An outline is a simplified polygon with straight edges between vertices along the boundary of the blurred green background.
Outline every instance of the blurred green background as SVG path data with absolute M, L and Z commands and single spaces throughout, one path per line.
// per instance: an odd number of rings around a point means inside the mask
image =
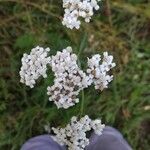
M 102 118 L 103 122 L 107 124 L 115 127 L 120 130 L 131 145 L 134 150 L 146 150 L 150 149 L 149 145 L 150 141 L 149 133 L 150 121 L 150 105 L 149 101 L 150 97 L 150 13 L 150 0 L 103 0 L 100 11 L 96 12 L 92 19 L 91 23 L 87 24 L 83 22 L 80 30 L 70 30 L 60 24 L 63 15 L 62 0 L 0 0 L 0 150 L 19 150 L 21 145 L 28 139 L 36 135 L 45 133 L 44 129 L 44 125 L 56 126 L 64 125 L 70 120 L 71 116 L 76 115 L 82 116 L 86 114 L 93 118 Z M 79 61 L 82 67 L 86 67 L 87 58 L 96 53 L 100 53 L 107 51 L 114 56 L 117 67 L 113 70 L 114 78 L 109 87 L 102 92 L 96 90 L 92 87 L 81 92 L 80 97 L 80 103 L 68 110 L 58 110 L 53 103 L 48 101 L 47 90 L 47 86 L 53 84 L 53 73 L 49 71 L 49 76 L 46 80 L 40 79 L 34 89 L 29 88 L 19 82 L 19 70 L 21 66 L 21 58 L 24 52 L 30 53 L 30 49 L 38 45 L 51 48 L 51 54 L 53 54 L 69 45 L 73 47 L 74 51 L 79 57 Z

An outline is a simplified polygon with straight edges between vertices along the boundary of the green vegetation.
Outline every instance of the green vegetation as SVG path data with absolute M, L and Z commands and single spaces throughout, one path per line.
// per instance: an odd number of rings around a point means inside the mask
M 150 97 L 149 91 L 150 87 L 148 83 L 150 79 L 150 4 L 149 0 L 115 0 L 103 2 L 101 11 L 97 12 L 90 24 L 82 23 L 81 30 L 70 30 L 62 26 L 61 20 L 63 13 L 62 4 L 61 0 L 0 0 L 0 88 L 0 150 L 19 150 L 20 146 L 28 139 L 33 136 L 45 133 L 44 129 L 44 125 L 49 124 L 53 126 L 65 125 L 73 115 L 77 115 L 82 116 L 86 114 L 93 118 L 100 117 L 106 124 L 114 126 L 120 130 L 135 150 L 148 150 L 149 146 L 148 127 L 150 123 L 149 119 L 150 105 L 149 101 Z M 96 53 L 101 53 L 107 50 L 114 55 L 117 66 L 114 70 L 114 79 L 109 88 L 103 91 L 102 93 L 91 88 L 83 91 L 80 96 L 80 103 L 67 111 L 62 109 L 58 110 L 54 104 L 48 101 L 48 97 L 46 93 L 46 89 L 48 85 L 52 84 L 53 80 L 53 74 L 49 71 L 49 78 L 45 80 L 42 78 L 34 89 L 29 88 L 19 82 L 19 71 L 21 64 L 20 60 L 23 54 L 30 51 L 30 49 L 36 45 L 40 45 L 45 47 L 50 46 L 52 55 L 69 45 L 73 47 L 75 53 L 79 55 L 81 65 L 84 69 L 86 62 L 86 57 Z

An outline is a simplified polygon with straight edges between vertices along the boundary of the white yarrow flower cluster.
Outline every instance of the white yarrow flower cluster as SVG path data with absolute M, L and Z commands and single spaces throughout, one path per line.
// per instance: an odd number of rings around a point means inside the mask
M 81 20 L 80 22 L 79 17 L 81 17 L 85 19 L 85 22 L 90 22 L 91 18 L 92 17 L 94 13 L 94 9 L 96 10 L 100 9 L 99 8 L 98 2 L 102 0 L 63 0 L 63 7 L 65 10 L 64 18 L 63 19 L 62 24 L 66 26 L 66 27 L 71 29 L 75 28 L 78 29 L 80 28 Z
M 52 70 L 54 73 L 55 78 L 54 81 L 54 85 L 48 87 L 48 92 L 47 92 L 50 96 L 49 100 L 54 102 L 57 106 L 59 108 L 64 108 L 66 109 L 74 105 L 79 102 L 79 99 L 76 97 L 83 88 L 88 86 L 88 80 L 86 74 L 78 67 L 77 62 L 77 56 L 74 54 L 72 54 L 72 48 L 70 47 L 68 47 L 61 52 L 56 52 L 58 53 L 54 56 L 52 56 L 51 64 Z
M 113 78 L 113 75 L 109 75 L 107 74 L 110 70 L 111 69 L 117 65 L 111 61 L 113 61 L 113 56 L 111 55 L 109 56 L 107 52 L 104 52 L 103 54 L 102 63 L 100 64 L 101 59 L 101 55 L 97 54 L 95 55 L 90 59 L 88 59 L 88 66 L 87 73 L 91 82 L 93 82 L 95 86 L 95 89 L 100 89 L 102 91 L 103 89 L 108 87 L 109 82 L 111 82 Z
M 20 72 L 21 82 L 24 83 L 32 88 L 33 88 L 35 84 L 37 79 L 42 75 L 45 79 L 47 76 L 46 72 L 47 70 L 47 66 L 49 65 L 54 73 L 54 85 L 48 87 L 47 89 L 47 93 L 50 97 L 49 98 L 50 101 L 54 101 L 58 108 L 64 108 L 66 109 L 74 105 L 79 102 L 79 98 L 76 96 L 78 96 L 80 91 L 88 87 L 93 84 L 95 85 L 95 89 L 98 89 L 103 90 L 103 89 L 108 87 L 109 82 L 113 79 L 113 75 L 108 75 L 108 73 L 115 65 L 116 64 L 112 62 L 113 60 L 113 56 L 109 56 L 107 52 L 103 52 L 103 57 L 101 60 L 101 55 L 97 54 L 95 55 L 90 59 L 88 59 L 88 68 L 86 72 L 86 73 L 81 70 L 78 65 L 77 62 L 77 55 L 72 53 L 72 48 L 70 47 L 66 47 L 68 48 L 62 50 L 62 52 L 58 51 L 57 54 L 51 57 L 48 57 L 48 52 L 51 50 L 48 48 L 44 49 L 44 48 L 37 46 L 38 47 L 32 49 L 29 55 L 28 54 L 24 54 L 22 60 L 22 66 Z
M 101 135 L 103 130 L 105 126 L 105 125 L 101 123 L 101 120 L 91 120 L 86 114 L 86 116 L 82 118 L 81 118 L 78 122 L 77 117 L 72 117 L 71 122 L 64 128 L 52 128 L 56 136 L 53 137 L 53 139 L 57 142 L 62 145 L 66 145 L 68 148 L 68 150 L 84 150 L 87 145 L 89 145 L 89 140 L 86 133 L 89 131 L 94 130 L 95 133 L 99 135 Z
M 37 79 L 41 76 L 43 76 L 45 79 L 47 76 L 46 72 L 47 70 L 47 64 L 50 64 L 51 58 L 49 57 L 47 57 L 47 55 L 50 50 L 49 48 L 44 49 L 44 48 L 38 46 L 34 48 L 33 48 L 30 53 L 29 55 L 25 53 L 23 56 L 22 61 L 21 59 L 22 63 L 22 66 L 20 72 L 20 78 L 21 76 L 20 82 L 25 83 L 26 85 L 31 87 L 32 88 L 33 88 L 35 84 Z

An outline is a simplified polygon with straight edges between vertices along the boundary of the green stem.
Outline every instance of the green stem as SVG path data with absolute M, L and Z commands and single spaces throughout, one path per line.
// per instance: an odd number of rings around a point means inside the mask
M 108 17 L 108 21 L 111 28 L 112 26 L 112 21 L 111 8 L 110 1 L 108 0 L 106 0 L 106 6 L 107 8 L 106 9 Z
M 80 116 L 81 118 L 84 113 L 84 98 L 85 100 L 84 90 L 82 90 L 82 98 L 80 111 Z

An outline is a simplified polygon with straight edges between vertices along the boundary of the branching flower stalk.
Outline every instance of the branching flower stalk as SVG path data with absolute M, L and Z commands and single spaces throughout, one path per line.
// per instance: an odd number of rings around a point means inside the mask
M 68 47 L 62 50 L 57 52 L 56 55 L 50 56 L 49 55 L 50 48 L 45 48 L 38 46 L 31 50 L 30 54 L 24 54 L 22 58 L 22 65 L 20 71 L 20 82 L 21 82 L 32 88 L 35 86 L 36 82 L 40 77 L 47 78 L 47 69 L 51 67 L 51 68 L 54 73 L 54 81 L 53 85 L 47 87 L 47 93 L 49 96 L 49 100 L 54 102 L 58 109 L 61 108 L 67 109 L 73 106 L 80 101 L 79 100 L 78 96 L 80 92 L 92 85 L 94 85 L 96 90 L 101 90 L 108 88 L 108 84 L 113 80 L 113 75 L 109 75 L 108 72 L 117 65 L 113 61 L 113 57 L 106 52 L 104 52 L 102 56 L 98 54 L 94 55 L 90 58 L 87 58 L 87 68 L 85 72 L 78 66 L 77 61 L 78 58 L 76 54 L 74 54 L 72 48 Z M 64 128 L 51 128 L 55 135 L 51 137 L 61 145 L 66 145 L 69 150 L 84 150 L 86 146 L 88 146 L 90 141 L 87 137 L 87 133 L 93 131 L 100 136 L 105 126 L 106 125 L 102 124 L 100 119 L 92 120 L 86 115 L 79 120 L 76 116 L 71 118 L 71 122 Z M 85 22 L 90 22 L 91 18 L 94 14 L 94 11 L 100 8 L 98 4 L 99 0 L 63 0 L 63 7 L 65 10 L 64 18 L 63 19 L 62 24 L 68 28 L 72 29 L 74 28 L 79 29 L 81 24 L 80 18 L 84 18 Z M 47 126 L 44 128 L 50 133 L 51 129 Z M 81 107 L 81 117 L 83 112 L 83 101 Z

